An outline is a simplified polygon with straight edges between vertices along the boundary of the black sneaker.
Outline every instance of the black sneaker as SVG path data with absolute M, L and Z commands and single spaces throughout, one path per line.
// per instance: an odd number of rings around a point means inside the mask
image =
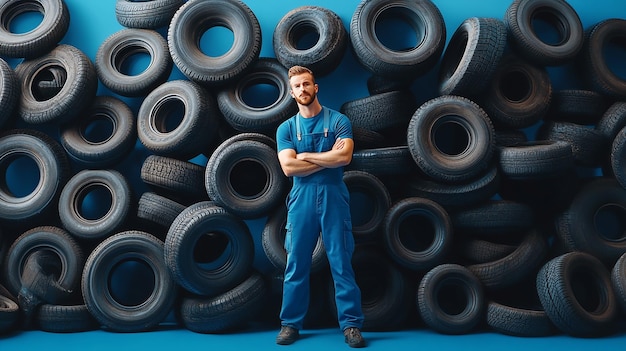
M 355 348 L 360 348 L 365 347 L 365 341 L 363 338 L 359 329 L 355 327 L 349 327 L 344 330 L 344 333 L 345 341 L 350 347 Z
M 280 332 L 279 333 L 276 339 L 276 343 L 280 345 L 289 345 L 293 343 L 297 340 L 299 336 L 299 332 L 298 329 L 288 326 L 281 326 Z

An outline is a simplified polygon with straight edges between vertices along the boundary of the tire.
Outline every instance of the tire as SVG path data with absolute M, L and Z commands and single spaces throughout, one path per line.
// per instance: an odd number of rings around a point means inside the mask
M 9 191 L 6 174 L 3 174 L 2 183 L 0 187 L 0 218 L 12 222 L 32 225 L 36 223 L 49 221 L 51 213 L 56 211 L 58 197 L 70 174 L 70 167 L 69 162 L 61 146 L 45 134 L 32 130 L 18 129 L 5 132 L 0 137 L 0 169 L 6 170 L 13 164 L 23 158 L 28 158 L 35 163 L 39 173 L 38 183 L 31 192 L 22 196 Z
M 466 268 L 470 270 L 481 282 L 486 290 L 491 292 L 500 290 L 512 286 L 521 282 L 528 277 L 532 277 L 544 262 L 548 254 L 548 248 L 546 240 L 535 230 L 531 230 L 527 234 L 517 248 L 510 254 L 500 259 L 490 262 L 468 265 Z
M 144 192 L 141 196 L 138 202 L 137 213 L 137 218 L 157 225 L 162 229 L 169 229 L 174 220 L 186 207 L 186 206 L 164 196 L 151 192 Z
M 112 34 L 104 40 L 97 50 L 95 61 L 95 67 L 100 81 L 113 92 L 123 96 L 132 97 L 144 97 L 156 88 L 167 81 L 172 70 L 173 64 L 166 39 L 157 31 L 146 29 L 123 29 Z M 132 62 L 132 58 L 140 54 L 146 54 L 150 57 L 149 65 L 142 71 L 135 74 L 126 70 L 125 66 L 126 62 Z
M 0 293 L 0 334 L 7 334 L 13 330 L 17 329 L 17 325 L 20 318 L 20 308 L 16 301 Z
M 285 270 L 287 261 L 287 253 L 284 246 L 286 233 L 287 209 L 285 206 L 279 206 L 278 209 L 269 214 L 261 234 L 261 243 L 263 251 L 271 264 L 282 274 Z M 312 260 L 310 269 L 311 273 L 317 273 L 328 267 L 328 262 L 324 245 L 320 234 L 320 236 L 312 253 Z
M 463 97 L 445 95 L 430 100 L 419 107 L 410 120 L 407 132 L 407 141 L 409 149 L 414 160 L 422 171 L 434 180 L 450 183 L 457 183 L 465 181 L 482 173 L 489 167 L 494 155 L 495 139 L 493 127 L 487 115 L 477 104 Z M 453 145 L 446 145 L 445 141 L 454 140 Z
M 274 29 L 272 42 L 276 59 L 286 68 L 296 65 L 308 66 L 317 76 L 324 76 L 330 74 L 340 63 L 346 51 L 349 41 L 348 33 L 340 17 L 331 10 L 317 6 L 300 6 L 286 13 L 280 20 Z M 312 35 L 317 38 L 316 43 L 310 43 L 307 39 Z
M 268 290 L 267 284 L 261 274 L 253 272 L 249 277 L 232 289 L 214 297 L 183 297 L 180 309 L 182 323 L 186 328 L 194 332 L 208 334 L 229 332 L 245 326 L 259 314 L 263 305 L 266 301 Z
M 132 200 L 130 185 L 124 175 L 114 170 L 83 170 L 74 175 L 67 183 L 61 193 L 59 200 L 59 217 L 65 229 L 76 237 L 93 242 L 107 237 L 123 228 L 130 215 Z
M 248 228 L 244 221 L 211 202 L 200 202 L 185 208 L 174 221 L 170 227 L 166 236 L 164 257 L 168 268 L 175 281 L 186 290 L 192 293 L 208 297 L 213 297 L 228 291 L 245 280 L 251 272 L 254 253 L 254 244 Z
M 401 200 L 392 205 L 387 212 L 382 225 L 384 244 L 387 252 L 394 261 L 405 268 L 415 271 L 427 271 L 444 262 L 451 250 L 453 229 L 451 220 L 447 211 L 435 202 L 425 198 L 409 197 Z
M 289 179 L 285 177 L 279 164 L 275 149 L 261 142 L 250 140 L 241 140 L 231 143 L 212 154 L 207 163 L 205 177 L 205 188 L 209 198 L 225 208 L 231 213 L 244 219 L 260 218 L 266 215 L 284 201 L 290 186 Z
M 434 67 L 439 60 L 444 49 L 446 38 L 446 29 L 443 17 L 436 5 L 430 1 L 419 0 L 410 2 L 395 0 L 366 0 L 359 3 L 350 21 L 350 38 L 355 55 L 360 64 L 372 73 L 392 79 L 405 79 L 422 75 Z M 380 19 L 399 16 L 414 28 L 418 45 L 411 48 L 399 50 L 390 49 L 381 43 L 377 37 L 376 26 Z
M 168 26 L 174 14 L 184 2 L 183 0 L 153 0 L 146 2 L 138 2 L 130 0 L 116 0 L 115 13 L 118 23 L 125 27 L 130 28 L 156 29 Z
M 626 275 L 625 271 L 626 267 L 626 252 L 618 259 L 614 265 L 611 270 L 611 279 L 612 287 L 616 295 L 616 297 L 621 308 L 622 312 L 626 312 Z
M 615 322 L 619 309 L 618 303 L 612 288 L 609 272 L 598 259 L 589 254 L 581 252 L 570 252 L 554 258 L 546 263 L 539 272 L 536 279 L 539 298 L 548 316 L 558 329 L 571 336 L 578 337 L 590 337 L 608 335 L 614 330 Z
M 17 237 L 9 249 L 3 265 L 4 280 L 7 288 L 13 295 L 17 296 L 23 284 L 26 261 L 34 252 L 44 252 L 54 257 L 48 259 L 46 263 L 56 267 L 52 270 L 57 270 L 54 274 L 59 287 L 67 292 L 54 297 L 54 303 L 60 304 L 70 300 L 74 291 L 79 287 L 81 274 L 84 262 L 84 257 L 82 249 L 73 237 L 62 228 L 50 226 L 39 226 L 26 231 Z M 53 302 L 51 297 L 49 302 Z
M 20 97 L 20 88 L 18 79 L 14 71 L 8 63 L 4 59 L 0 59 L 0 111 L 4 111 L 0 115 L 0 129 L 4 128 L 9 122 L 13 120 L 16 113 Z
M 50 51 L 62 40 L 69 28 L 70 14 L 64 0 L 10 0 L 4 1 L 0 8 L 0 18 L 2 22 L 0 33 L 0 40 L 3 44 L 0 49 L 0 55 L 5 56 L 19 58 L 31 58 L 40 56 Z M 12 33 L 10 30 L 12 21 L 21 14 L 30 12 L 39 12 L 43 17 L 37 27 L 25 33 Z
M 400 269 L 382 252 L 373 246 L 365 245 L 359 245 L 356 249 L 352 258 L 357 284 L 361 291 L 361 305 L 365 319 L 362 330 L 371 331 L 383 331 L 400 330 L 406 324 L 412 309 L 408 306 L 414 306 L 415 287 L 410 284 L 411 279 Z M 332 300 L 334 306 L 335 287 L 330 289 Z M 332 284 L 332 279 L 328 282 Z
M 217 93 L 217 100 L 218 106 L 225 120 L 236 130 L 242 132 L 270 133 L 275 131 L 279 124 L 297 113 L 297 106 L 290 94 L 287 71 L 277 60 L 269 58 L 261 58 L 254 63 L 249 71 L 238 80 L 224 88 Z M 262 92 L 269 86 L 276 88 L 276 97 L 267 101 L 262 101 L 264 97 L 271 98 Z M 255 91 L 258 93 L 254 98 L 249 95 Z
M 626 189 L 626 127 L 624 127 L 617 135 L 614 139 L 611 145 L 610 157 L 610 161 L 611 169 L 613 176 L 618 182 L 622 187 Z
M 611 105 L 610 100 L 604 95 L 595 91 L 585 90 L 564 89 L 555 91 L 552 96 L 552 101 L 550 107 L 550 111 L 547 117 L 552 120 L 568 122 L 583 125 L 596 125 L 599 120 Z
M 478 279 L 465 267 L 455 264 L 448 263 L 437 266 L 426 273 L 419 283 L 416 300 L 421 319 L 430 327 L 441 334 L 466 334 L 475 329 L 485 319 L 486 302 L 482 285 Z
M 56 333 L 68 333 L 90 331 L 99 329 L 100 325 L 93 317 L 85 305 L 60 305 L 42 304 L 38 310 L 35 318 L 35 322 L 39 330 Z
M 535 64 L 542 66 L 554 66 L 562 64 L 575 58 L 582 49 L 584 40 L 583 26 L 579 17 L 573 7 L 563 0 L 515 0 L 507 9 L 505 13 L 504 22 L 508 30 L 511 44 L 519 54 Z M 533 24 L 535 20 L 546 21 L 554 30 L 558 31 L 559 38 L 557 42 L 547 42 L 535 32 Z
M 393 146 L 386 147 L 363 149 L 355 151 L 354 150 L 350 164 L 345 167 L 345 171 L 360 171 L 369 173 L 376 176 L 410 174 L 417 172 L 417 167 L 413 159 L 407 146 Z
M 620 44 L 614 44 L 623 47 L 623 41 L 626 31 L 626 20 L 619 18 L 614 18 L 601 21 L 594 25 L 588 30 L 581 56 L 582 68 L 583 76 L 594 91 L 604 94 L 616 100 L 624 100 L 626 97 L 626 80 L 621 76 L 615 74 L 606 55 L 607 50 L 604 49 L 612 43 L 620 40 Z
M 15 72 L 21 84 L 21 97 L 18 109 L 18 116 L 25 122 L 29 124 L 62 123 L 70 122 L 81 114 L 94 100 L 98 86 L 98 78 L 94 65 L 82 51 L 70 45 L 61 44 L 42 56 L 23 61 L 16 66 Z M 60 70 L 66 78 L 59 91 L 49 95 L 42 91 L 38 87 L 39 82 L 50 79 L 54 70 Z
M 595 127 L 602 135 L 604 135 L 605 139 L 610 141 L 614 140 L 622 128 L 626 127 L 626 102 L 622 102 L 618 101 L 611 104 L 608 108 L 600 118 Z
M 187 78 L 202 85 L 215 88 L 240 78 L 259 57 L 261 46 L 261 29 L 257 18 L 250 8 L 241 1 L 221 0 L 209 2 L 194 0 L 187 2 L 179 8 L 173 17 L 168 30 L 168 40 L 170 52 L 174 63 Z M 233 32 L 233 46 L 224 54 L 217 57 L 206 56 L 199 46 L 199 39 L 202 34 L 215 25 L 226 27 Z
M 167 81 L 151 91 L 143 101 L 137 115 L 137 125 L 139 141 L 149 150 L 158 155 L 186 160 L 194 157 L 206 151 L 217 134 L 219 119 L 219 112 L 214 96 L 202 87 L 192 82 L 183 80 Z M 182 116 L 177 115 L 182 108 Z M 171 124 L 178 121 L 176 125 Z
M 374 240 L 379 235 L 382 224 L 388 211 L 392 204 L 391 195 L 383 182 L 374 175 L 366 172 L 358 171 L 346 171 L 343 176 L 343 180 L 349 190 L 352 227 L 353 234 L 356 242 L 362 242 Z
M 477 237 L 495 239 L 500 238 L 506 240 L 506 237 L 520 237 L 515 234 L 526 234 L 526 232 L 536 225 L 536 219 L 532 207 L 524 203 L 507 200 L 490 200 L 486 202 L 472 206 L 468 206 L 450 213 L 453 226 L 457 231 Z
M 417 107 L 415 99 L 410 90 L 397 90 L 348 101 L 342 104 L 340 108 L 340 112 L 346 115 L 350 120 L 354 127 L 378 132 L 382 132 L 397 128 L 405 129 Z
M 489 241 L 479 238 L 467 237 L 469 238 L 462 237 L 455 240 L 455 251 L 462 260 L 468 264 L 485 263 L 501 259 L 512 253 L 518 246 L 510 244 L 505 240 L 503 240 L 505 243 Z
M 574 157 L 570 143 L 562 140 L 535 140 L 507 146 L 500 146 L 497 151 L 498 153 L 498 164 L 502 175 L 510 179 L 524 180 L 554 178 L 573 170 L 574 166 Z
M 177 287 L 170 274 L 164 261 L 163 242 L 148 233 L 137 231 L 123 231 L 107 238 L 95 247 L 87 259 L 83 273 L 81 283 L 85 304 L 92 315 L 105 329 L 117 332 L 136 332 L 152 330 L 165 319 L 174 306 L 177 296 Z M 120 271 L 123 264 L 134 264 L 135 268 L 149 270 L 146 276 L 153 279 L 148 283 L 150 291 L 144 296 L 135 295 L 130 297 L 116 292 L 114 288 L 116 271 Z M 146 282 L 138 277 L 138 271 L 130 275 L 136 275 L 135 279 L 129 276 L 126 280 L 131 286 L 129 290 L 141 291 L 146 289 Z
M 458 184 L 450 184 L 424 179 L 418 176 L 411 178 L 408 182 L 408 187 L 406 191 L 406 196 L 427 198 L 450 210 L 478 204 L 492 198 L 498 191 L 501 181 L 501 177 L 496 166 L 491 166 L 489 170 L 474 179 Z
M 587 126 L 566 122 L 558 122 L 546 121 L 537 131 L 537 140 L 559 140 L 567 142 L 571 145 L 575 165 L 586 167 L 598 167 L 606 160 L 606 156 L 610 147 L 610 142 L 605 139 L 604 135 L 594 128 L 588 128 Z
M 481 107 L 487 112 L 497 130 L 519 129 L 529 127 L 545 118 L 551 105 L 552 86 L 548 72 L 546 68 L 532 64 L 517 55 L 509 53 L 504 55 L 494 73 L 489 85 L 483 94 L 477 98 Z
M 195 203 L 193 202 L 208 200 L 207 191 L 198 191 L 198 189 L 204 189 L 204 180 L 205 168 L 194 163 L 173 158 L 155 155 L 148 155 L 141 166 L 140 176 L 143 182 L 152 186 L 158 190 L 160 190 L 168 196 L 184 204 Z
M 543 310 L 512 306 L 507 305 L 490 300 L 487 304 L 487 309 L 486 322 L 489 327 L 496 331 L 506 335 L 525 337 L 532 337 L 551 336 L 556 333 L 556 328 Z
M 137 132 L 134 114 L 128 105 L 120 99 L 110 96 L 97 96 L 89 108 L 78 121 L 62 125 L 60 129 L 60 142 L 70 158 L 78 163 L 91 169 L 104 168 L 115 165 L 133 149 L 137 139 Z
M 507 29 L 501 21 L 493 18 L 470 17 L 461 23 L 453 34 L 443 55 L 439 73 L 439 95 L 456 95 L 475 98 L 485 90 L 499 63 L 503 54 L 507 40 Z
M 626 214 L 626 191 L 614 178 L 595 178 L 577 191 L 568 208 L 555 218 L 555 226 L 557 234 L 565 243 L 574 250 L 582 251 L 593 255 L 607 264 L 612 266 L 626 250 L 626 242 L 623 229 L 626 224 L 623 219 Z

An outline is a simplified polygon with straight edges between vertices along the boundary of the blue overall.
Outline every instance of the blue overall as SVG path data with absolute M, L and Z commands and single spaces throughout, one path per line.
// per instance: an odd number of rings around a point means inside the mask
M 310 288 L 309 279 L 313 251 L 321 232 L 334 282 L 335 296 L 339 325 L 343 331 L 349 327 L 362 327 L 361 293 L 356 283 L 351 261 L 354 248 L 349 202 L 349 192 L 343 180 L 343 167 L 324 169 L 305 177 L 293 177 L 293 185 L 288 197 L 287 205 L 288 211 L 286 229 L 285 248 L 287 252 L 287 262 L 284 277 L 282 309 L 280 315 L 282 325 L 302 329 L 304 319 L 308 309 Z M 302 118 L 299 114 L 282 124 L 277 131 L 277 140 L 278 150 L 293 148 L 297 153 L 308 152 L 323 152 L 331 149 L 337 137 L 352 138 L 350 123 L 346 116 L 323 107 L 323 112 L 311 118 Z

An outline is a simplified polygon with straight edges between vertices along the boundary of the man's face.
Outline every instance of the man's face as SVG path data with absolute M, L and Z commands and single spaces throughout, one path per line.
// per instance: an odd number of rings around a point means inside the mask
M 302 105 L 307 106 L 315 101 L 318 88 L 317 84 L 315 84 L 312 76 L 307 73 L 297 75 L 290 78 L 291 94 L 298 104 Z

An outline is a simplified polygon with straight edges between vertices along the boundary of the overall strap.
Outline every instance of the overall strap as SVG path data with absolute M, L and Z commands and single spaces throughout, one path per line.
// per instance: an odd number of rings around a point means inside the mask
M 323 117 L 324 119 L 323 123 L 324 131 L 324 137 L 327 137 L 330 124 L 329 109 L 323 106 L 322 107 L 324 115 Z M 302 134 L 300 124 L 300 120 L 301 116 L 299 112 L 298 112 L 295 118 L 296 125 L 296 129 L 297 137 L 298 141 L 301 141 L 302 137 Z

